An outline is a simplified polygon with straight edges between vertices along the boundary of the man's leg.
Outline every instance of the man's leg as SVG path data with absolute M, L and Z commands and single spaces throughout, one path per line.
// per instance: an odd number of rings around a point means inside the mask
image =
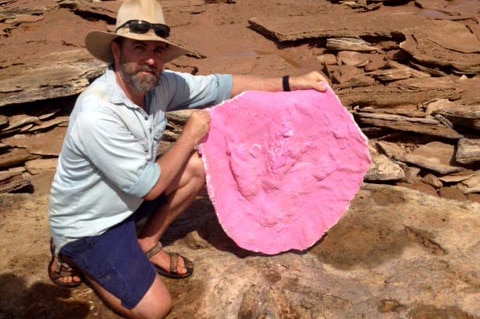
M 129 309 L 123 306 L 122 305 L 119 299 L 106 290 L 100 285 L 86 275 L 86 278 L 88 282 L 109 307 L 114 311 L 128 318 L 137 319 L 146 319 L 153 318 L 157 319 L 165 317 L 169 312 L 171 308 L 171 297 L 166 287 L 158 275 L 156 277 L 151 287 L 150 288 L 141 300 L 133 309 Z
M 196 151 L 191 156 L 184 170 L 170 186 L 166 189 L 167 203 L 163 205 L 154 213 L 150 216 L 138 236 L 138 241 L 141 248 L 145 253 L 157 244 L 169 225 L 182 213 L 183 213 L 196 197 L 205 184 L 205 177 L 202 160 Z M 150 261 L 156 265 L 166 270 L 169 270 L 170 264 L 170 257 L 165 251 L 161 251 L 151 257 Z M 183 258 L 178 258 L 177 273 L 184 274 L 188 270 L 184 267 Z
M 127 220 L 111 228 L 101 235 L 93 237 L 85 237 L 65 245 L 60 251 L 63 260 L 82 272 L 82 276 L 95 290 L 105 303 L 115 311 L 129 318 L 162 318 L 167 315 L 171 308 L 171 298 L 169 292 L 145 254 L 138 245 L 134 219 Z

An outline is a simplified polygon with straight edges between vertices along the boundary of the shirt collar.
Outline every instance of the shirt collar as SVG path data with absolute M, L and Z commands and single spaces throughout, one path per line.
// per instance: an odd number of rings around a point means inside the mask
M 107 90 L 108 94 L 111 98 L 110 99 L 112 103 L 117 104 L 124 104 L 128 106 L 130 106 L 131 102 L 126 96 L 122 89 L 121 88 L 118 84 L 116 80 L 116 76 L 113 67 L 113 65 L 109 65 L 106 70 L 105 73 L 106 82 L 107 86 Z

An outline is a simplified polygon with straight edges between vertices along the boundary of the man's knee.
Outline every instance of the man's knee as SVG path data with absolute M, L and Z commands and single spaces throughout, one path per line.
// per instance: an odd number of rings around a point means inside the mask
M 156 319 L 160 319 L 166 317 L 170 311 L 172 307 L 172 300 L 170 294 L 165 286 L 161 280 L 157 277 L 149 290 L 144 297 L 140 302 L 133 310 L 140 318 Z
M 188 164 L 188 168 L 190 173 L 192 177 L 200 179 L 202 181 L 204 181 L 205 177 L 203 162 L 198 152 L 195 152 L 190 158 Z
M 155 319 L 159 319 L 164 318 L 168 315 L 172 308 L 172 301 L 170 295 L 168 295 L 168 299 L 164 298 L 158 304 L 157 306 L 156 313 L 150 318 Z

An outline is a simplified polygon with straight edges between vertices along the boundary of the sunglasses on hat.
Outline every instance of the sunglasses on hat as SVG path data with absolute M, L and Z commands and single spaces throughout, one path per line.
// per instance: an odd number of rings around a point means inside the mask
M 115 32 L 121 28 L 128 27 L 130 32 L 139 34 L 143 34 L 147 33 L 151 29 L 153 29 L 155 34 L 160 37 L 165 38 L 169 37 L 170 29 L 167 25 L 161 24 L 153 24 L 143 20 L 130 20 L 116 28 Z

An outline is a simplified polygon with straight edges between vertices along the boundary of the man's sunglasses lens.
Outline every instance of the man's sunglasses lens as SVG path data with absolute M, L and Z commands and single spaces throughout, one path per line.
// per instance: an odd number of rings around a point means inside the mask
M 155 34 L 160 37 L 167 38 L 169 35 L 170 29 L 168 26 L 161 24 L 152 24 L 148 22 L 140 20 L 131 20 L 129 21 L 128 21 L 117 29 L 117 30 L 123 27 L 127 26 L 129 27 L 129 31 L 133 33 L 143 34 L 148 32 L 152 27 L 153 29 Z
M 150 24 L 142 23 L 133 23 L 133 22 L 128 25 L 129 27 L 130 32 L 144 34 L 142 33 L 147 33 L 150 29 L 151 25 Z
M 166 38 L 169 36 L 169 31 L 170 31 L 168 27 L 164 25 L 158 24 L 154 24 L 153 27 L 154 31 L 156 35 L 161 37 Z

